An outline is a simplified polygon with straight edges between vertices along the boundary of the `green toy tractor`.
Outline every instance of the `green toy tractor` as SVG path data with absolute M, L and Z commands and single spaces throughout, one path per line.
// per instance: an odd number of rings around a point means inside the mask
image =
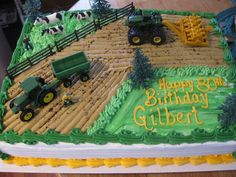
M 163 28 L 162 19 L 161 15 L 157 12 L 147 12 L 140 10 L 134 10 L 128 17 L 125 23 L 129 28 L 128 35 L 128 40 L 131 45 L 140 45 L 147 41 L 154 45 L 159 45 L 165 42 L 166 38 L 165 33 Z
M 64 87 L 71 87 L 75 76 L 78 76 L 83 83 L 89 80 L 89 75 L 88 75 L 90 67 L 90 62 L 84 52 L 79 52 L 51 62 L 51 66 L 55 79 L 49 83 L 45 83 L 44 79 L 40 77 L 30 77 L 23 81 L 20 85 L 23 91 L 21 95 L 15 98 L 11 101 L 9 106 L 14 114 L 21 112 L 20 117 L 21 121 L 30 121 L 34 116 L 34 109 L 38 107 L 47 105 L 55 99 L 57 93 L 55 89 L 62 83 L 64 84 Z
M 51 85 L 45 84 L 44 79 L 39 77 L 29 77 L 20 84 L 20 86 L 23 90 L 24 91 L 22 94 L 11 101 L 9 106 L 13 112 L 13 113 L 17 114 L 21 111 L 20 117 L 21 121 L 30 121 L 34 116 L 34 110 L 33 108 L 40 106 L 44 106 L 48 104 L 53 101 L 56 96 L 57 93 L 55 89 L 56 85 Z

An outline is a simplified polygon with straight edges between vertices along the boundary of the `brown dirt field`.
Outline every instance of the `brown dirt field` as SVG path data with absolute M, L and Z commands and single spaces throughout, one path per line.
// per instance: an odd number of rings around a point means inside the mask
M 7 106 L 8 111 L 4 119 L 4 123 L 5 131 L 12 129 L 21 134 L 28 129 L 41 134 L 45 132 L 49 129 L 54 129 L 62 133 L 69 133 L 74 128 L 79 128 L 84 131 L 91 126 L 110 99 L 116 92 L 116 90 L 125 79 L 131 67 L 131 63 L 134 54 L 135 46 L 130 46 L 127 41 L 127 34 L 128 28 L 123 25 L 124 19 L 105 26 L 93 34 L 91 34 L 54 55 L 36 65 L 15 78 L 15 84 L 9 89 L 8 94 L 11 99 L 19 95 L 22 91 L 19 87 L 19 83 L 30 76 L 41 76 L 48 82 L 54 80 L 50 66 L 50 62 L 53 58 L 55 60 L 79 51 L 85 51 L 92 64 L 90 72 L 90 80 L 84 83 L 79 81 L 66 91 L 62 86 L 58 89 L 58 97 L 50 104 L 42 108 L 37 108 L 35 118 L 27 123 L 21 122 L 18 115 L 14 115 Z M 140 47 L 145 55 L 149 57 L 152 64 L 157 67 L 161 66 L 170 67 L 193 65 L 219 66 L 224 65 L 223 56 L 223 50 L 218 47 L 219 37 L 210 34 L 209 39 L 210 47 L 193 47 L 185 46 L 178 40 L 176 35 L 166 28 L 167 41 L 163 45 L 155 46 L 149 44 L 145 44 Z M 65 92 L 71 92 L 76 103 L 68 107 L 64 107 L 61 98 Z M 170 15 L 163 15 L 163 18 L 173 22 L 178 20 L 182 16 Z M 207 24 L 207 19 L 203 21 Z M 5 104 L 9 105 L 9 102 Z

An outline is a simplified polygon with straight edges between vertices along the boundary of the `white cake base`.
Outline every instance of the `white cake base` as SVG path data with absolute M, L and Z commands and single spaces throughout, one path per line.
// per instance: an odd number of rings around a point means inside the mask
M 182 157 L 199 156 L 217 154 L 228 154 L 236 152 L 236 141 L 229 141 L 227 142 L 215 142 L 199 143 L 172 145 L 167 144 L 151 145 L 138 144 L 130 145 L 123 145 L 115 143 L 110 143 L 103 145 L 98 145 L 86 143 L 84 144 L 60 143 L 53 145 L 48 145 L 43 143 L 39 143 L 35 145 L 27 145 L 22 143 L 12 144 L 14 145 L 3 142 L 0 142 L 0 150 L 5 153 L 13 156 L 20 157 L 29 157 L 48 158 L 77 159 L 100 158 L 136 158 L 169 157 Z

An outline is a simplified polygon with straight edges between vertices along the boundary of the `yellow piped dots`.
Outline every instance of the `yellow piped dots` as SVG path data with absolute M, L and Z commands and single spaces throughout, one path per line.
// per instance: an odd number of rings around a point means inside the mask
M 121 163 L 122 166 L 127 167 L 131 167 L 137 165 L 137 159 L 133 158 L 122 158 L 120 163 Z
M 19 166 L 23 166 L 30 165 L 34 166 L 49 165 L 53 167 L 64 166 L 68 166 L 72 168 L 88 167 L 92 167 L 94 168 L 102 166 L 113 167 L 118 166 L 131 167 L 137 165 L 144 167 L 156 164 L 157 165 L 161 166 L 174 165 L 174 164 L 180 166 L 180 165 L 184 165 L 188 163 L 190 163 L 193 165 L 199 165 L 205 163 L 212 164 L 212 165 L 224 163 L 231 163 L 236 161 L 232 154 L 225 154 L 221 155 L 213 155 L 199 156 L 185 157 L 163 158 L 118 158 L 96 159 L 67 159 L 45 158 L 33 158 L 15 157 L 11 157 L 7 160 L 3 160 L 4 163 L 11 164 L 15 164 Z
M 105 165 L 104 164 L 104 163 L 103 159 L 87 159 L 87 166 L 92 167 L 97 167 Z
M 231 163 L 235 161 L 235 159 L 232 154 L 224 154 L 226 155 L 222 155 L 221 157 L 224 163 Z
M 54 167 L 56 167 L 61 166 L 65 164 L 66 160 L 53 158 L 51 158 L 47 160 L 48 164 Z
M 161 166 L 165 166 L 173 164 L 173 158 L 155 158 L 156 165 L 157 164 Z
M 66 165 L 72 168 L 78 168 L 82 167 L 87 166 L 87 161 L 84 159 L 69 159 L 67 160 L 66 161 Z
M 104 165 L 108 167 L 112 167 L 119 166 L 121 163 L 121 159 L 119 158 L 115 158 L 113 159 L 104 159 Z
M 189 163 L 189 158 L 187 157 L 175 157 L 177 158 L 173 158 L 173 161 L 175 165 L 179 166 Z
M 30 165 L 36 166 L 40 166 L 45 164 L 45 159 L 41 158 L 29 158 L 28 161 Z
M 219 164 L 223 163 L 223 161 L 221 155 L 209 155 L 205 157 L 208 164 Z
M 14 162 L 15 165 L 22 166 L 30 165 L 29 160 L 30 159 L 26 158 L 16 157 L 13 162 Z
M 140 166 L 144 167 L 149 166 L 155 164 L 155 158 L 141 158 L 137 159 L 137 164 Z
M 199 165 L 205 163 L 206 163 L 206 161 L 204 157 L 202 156 L 192 156 L 194 157 L 190 157 L 189 160 L 192 165 Z

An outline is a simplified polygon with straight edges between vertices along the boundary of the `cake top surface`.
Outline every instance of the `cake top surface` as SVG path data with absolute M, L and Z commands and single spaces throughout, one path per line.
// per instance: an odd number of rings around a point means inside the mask
M 139 46 L 145 56 L 149 57 L 151 65 L 155 67 L 155 78 L 151 86 L 145 89 L 133 89 L 131 81 L 127 78 L 133 67 L 132 63 L 136 47 L 129 44 L 127 40 L 128 27 L 124 25 L 126 18 L 113 22 L 73 43 L 54 55 L 48 57 L 14 78 L 14 82 L 7 92 L 10 101 L 24 91 L 19 87 L 20 83 L 31 76 L 42 77 L 47 84 L 55 81 L 51 67 L 51 62 L 81 51 L 85 52 L 90 63 L 89 80 L 85 82 L 78 81 L 71 87 L 66 89 L 61 85 L 56 88 L 58 95 L 54 101 L 46 106 L 35 109 L 36 115 L 30 122 L 23 122 L 18 118 L 20 114 L 13 114 L 8 105 L 11 101 L 5 103 L 7 110 L 3 120 L 4 129 L 0 140 L 12 141 L 7 137 L 14 137 L 14 142 L 27 140 L 33 144 L 35 140 L 28 139 L 33 135 L 40 141 L 54 143 L 62 141 L 75 143 L 87 141 L 95 143 L 113 142 L 117 137 L 121 143 L 135 143 L 140 142 L 157 144 L 161 142 L 177 143 L 182 142 L 193 142 L 205 136 L 207 141 L 222 131 L 218 120 L 219 108 L 229 94 L 234 92 L 234 82 L 230 78 L 229 67 L 224 60 L 227 51 L 219 47 L 219 43 L 224 44 L 220 36 L 213 33 L 209 33 L 209 46 L 201 47 L 193 47 L 184 45 L 176 34 L 166 27 L 164 29 L 166 36 L 166 40 L 164 44 L 158 46 L 147 44 Z M 178 22 L 187 12 L 166 11 L 167 14 L 162 14 L 162 18 L 173 23 Z M 90 19 L 79 25 L 68 25 L 69 21 L 64 24 L 66 34 L 71 33 L 74 29 L 78 29 L 78 35 L 81 29 L 91 30 L 85 26 L 94 22 Z M 59 35 L 55 38 L 48 35 L 44 39 L 49 41 L 32 45 L 38 48 L 42 48 L 60 38 L 65 38 L 65 34 Z M 28 35 L 34 40 L 39 38 L 39 32 L 46 26 L 41 25 L 33 27 Z M 61 100 L 66 93 L 71 93 L 74 104 L 66 107 Z M 203 25 L 214 22 L 209 18 L 202 18 Z M 20 59 L 25 62 L 25 56 L 29 56 L 31 52 L 26 52 Z M 153 136 L 159 140 L 151 140 Z M 64 21 L 69 20 L 66 15 Z M 203 16 L 210 15 L 202 13 Z

